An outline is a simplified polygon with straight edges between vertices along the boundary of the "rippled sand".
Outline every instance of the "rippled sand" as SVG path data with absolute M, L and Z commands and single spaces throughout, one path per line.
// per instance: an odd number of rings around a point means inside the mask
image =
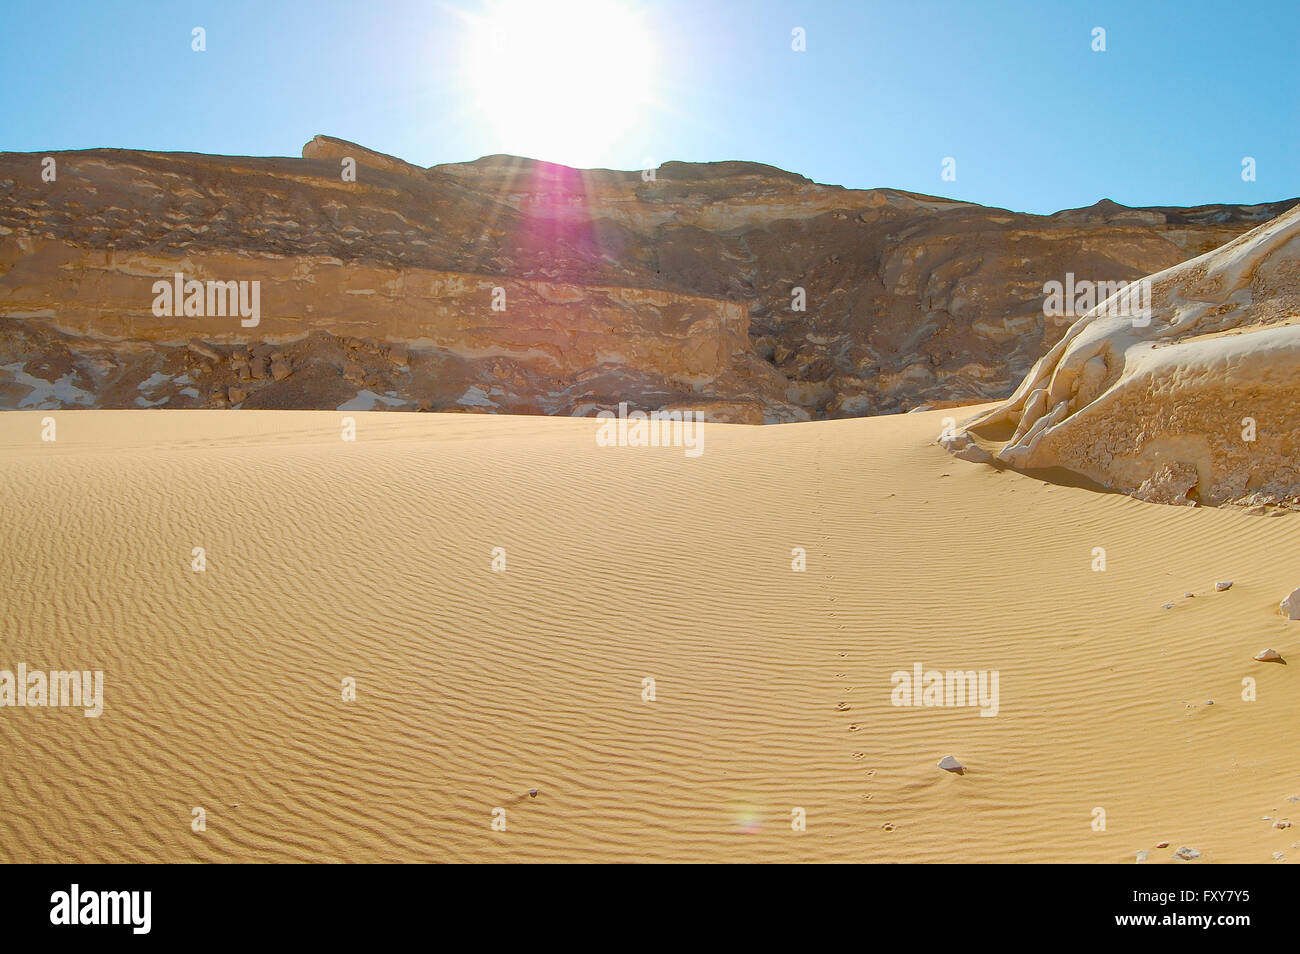
M 1143 848 L 1158 862 L 1187 844 L 1209 861 L 1270 862 L 1300 837 L 1273 821 L 1300 815 L 1293 739 L 1300 710 L 1300 668 L 1252 661 L 1265 646 L 1300 658 L 1300 626 L 1276 615 L 1276 602 L 1300 584 L 1300 519 L 1149 505 L 952 459 L 932 442 L 948 412 L 767 427 L 706 425 L 704 454 L 692 459 L 679 448 L 597 447 L 592 419 L 357 413 L 357 440 L 342 442 L 337 412 L 73 411 L 0 414 L 0 668 L 103 670 L 104 714 L 91 719 L 75 708 L 0 708 L 0 861 L 752 860 L 1129 862 Z M 892 706 L 892 673 L 924 668 L 999 672 L 999 709 Z M 935 766 L 951 753 L 968 768 L 961 777 Z M 57 419 L 57 441 L 41 441 L 42 417 Z M 793 548 L 805 548 L 807 571 L 792 571 Z M 193 547 L 205 548 L 206 571 L 192 571 Z M 1242 700 L 1244 677 L 1257 680 L 1256 701 Z M 491 569 L 495 547 L 505 548 L 505 571 Z M 343 680 L 356 680 L 356 701 L 343 701 Z M 1093 571 L 1095 547 L 1105 548 L 1106 571 Z M 194 808 L 205 810 L 206 830 L 193 831 Z

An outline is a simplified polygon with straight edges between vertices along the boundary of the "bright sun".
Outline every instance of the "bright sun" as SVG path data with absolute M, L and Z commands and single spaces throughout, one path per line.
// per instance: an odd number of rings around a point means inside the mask
M 650 25 L 638 10 L 617 0 L 488 0 L 482 12 L 470 19 L 471 38 L 464 51 L 468 59 L 464 71 L 475 121 L 483 124 L 497 150 L 575 166 L 596 166 L 613 159 L 615 146 L 627 140 L 624 151 L 652 146 L 644 141 L 647 114 L 656 97 L 656 55 Z

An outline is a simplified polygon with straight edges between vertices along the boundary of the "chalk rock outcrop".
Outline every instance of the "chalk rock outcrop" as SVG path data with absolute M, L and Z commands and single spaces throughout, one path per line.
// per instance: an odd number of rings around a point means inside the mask
M 1130 285 L 1082 316 L 1035 366 L 1005 404 L 972 419 L 940 440 L 954 449 L 965 450 L 973 438 L 1004 463 L 1020 469 L 1064 468 L 1108 487 L 1156 502 L 1300 509 L 1300 209 L 1294 209 L 1213 251 L 1149 276 L 1150 314 L 1144 316 L 1142 284 Z

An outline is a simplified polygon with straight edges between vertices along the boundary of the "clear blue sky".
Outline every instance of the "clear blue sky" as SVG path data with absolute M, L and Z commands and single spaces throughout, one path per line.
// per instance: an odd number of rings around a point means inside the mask
M 302 144 L 318 132 L 346 138 L 425 166 L 506 151 L 577 164 L 636 169 L 653 160 L 757 160 L 850 188 L 888 186 L 1034 212 L 1091 204 L 1103 196 L 1131 206 L 1270 201 L 1300 195 L 1300 115 L 1296 66 L 1300 0 L 1067 2 L 1063 0 L 773 2 L 756 0 L 609 0 L 641 16 L 637 30 L 592 34 L 589 16 L 548 31 L 526 26 L 538 49 L 511 48 L 510 63 L 497 64 L 482 52 L 511 25 L 479 1 L 356 0 L 221 0 L 217 2 L 6 2 L 0 29 L 0 151 L 37 151 L 105 146 L 247 155 L 299 155 Z M 592 74 L 570 95 L 555 94 L 554 72 Z M 1248 155 L 1257 161 L 1257 181 L 1243 182 L 1240 163 Z M 956 181 L 940 179 L 942 158 L 956 159 Z M 790 49 L 794 27 L 806 30 L 806 52 Z M 190 49 L 195 26 L 206 30 L 206 52 Z M 1093 52 L 1091 31 L 1106 29 L 1106 52 Z

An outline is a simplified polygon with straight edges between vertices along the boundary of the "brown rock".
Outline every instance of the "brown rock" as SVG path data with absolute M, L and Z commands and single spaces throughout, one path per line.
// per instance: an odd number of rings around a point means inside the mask
M 216 363 L 221 360 L 221 356 L 219 352 L 210 346 L 196 339 L 191 339 L 187 345 L 187 349 L 192 353 L 211 362 Z
M 1105 282 L 1139 278 L 1214 249 L 1295 204 L 1129 209 L 1108 201 L 1051 216 L 1028 215 L 889 189 L 841 189 L 754 162 L 664 163 L 652 184 L 635 172 L 578 170 L 502 155 L 426 169 L 323 135 L 306 144 L 303 159 L 191 156 L 108 149 L 61 153 L 59 189 L 47 189 L 27 173 L 43 154 L 0 153 L 0 181 L 14 183 L 0 207 L 0 294 L 8 314 L 60 316 L 7 319 L 2 351 L 37 341 L 48 355 L 88 338 L 116 343 L 117 372 L 90 383 L 101 406 L 133 407 L 149 349 L 185 348 L 200 326 L 203 347 L 218 355 L 234 347 L 244 357 L 230 366 L 243 382 L 257 378 L 246 356 L 292 355 L 295 387 L 266 398 L 331 409 L 339 374 L 301 372 L 319 356 L 327 366 L 403 364 L 400 342 L 419 341 L 431 375 L 402 375 L 399 397 L 449 408 L 472 386 L 501 397 L 499 409 L 562 414 L 578 404 L 707 402 L 760 407 L 767 422 L 894 412 L 910 407 L 1001 399 L 1065 333 L 1070 323 L 1043 318 L 1043 282 L 1067 274 Z M 151 283 L 178 271 L 203 281 L 260 281 L 262 313 L 257 327 L 242 327 L 239 316 L 155 317 L 149 309 Z M 340 159 L 351 156 L 361 168 L 356 184 L 340 180 Z M 1107 372 L 1099 364 L 1076 379 L 1089 389 Z M 506 290 L 507 311 L 491 310 L 494 287 Z M 807 310 L 793 311 L 795 287 L 805 290 Z M 10 404 L 22 400 L 23 388 L 0 387 Z
M 352 157 L 358 165 L 389 172 L 422 178 L 427 174 L 424 169 L 396 158 L 367 148 L 352 142 L 323 135 L 318 135 L 302 148 L 303 159 L 319 159 L 338 160 L 341 170 L 341 160 L 345 157 Z

